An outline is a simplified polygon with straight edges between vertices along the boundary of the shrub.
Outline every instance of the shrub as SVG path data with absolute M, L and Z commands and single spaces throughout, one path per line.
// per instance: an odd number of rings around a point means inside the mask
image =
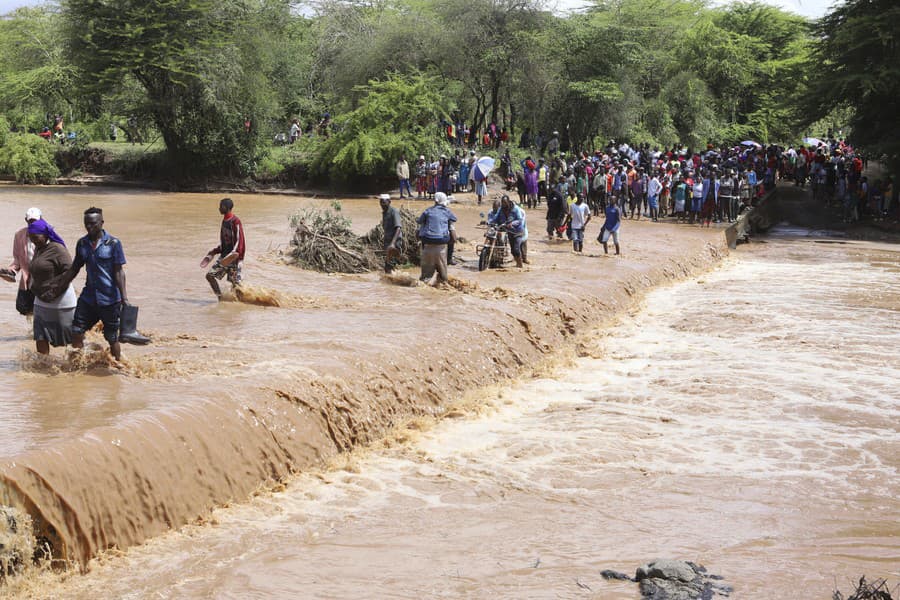
M 55 150 L 54 146 L 37 135 L 31 134 L 9 134 L 4 145 L 0 150 L 0 172 L 14 176 L 19 183 L 49 183 L 59 175 L 59 170 L 55 161 Z

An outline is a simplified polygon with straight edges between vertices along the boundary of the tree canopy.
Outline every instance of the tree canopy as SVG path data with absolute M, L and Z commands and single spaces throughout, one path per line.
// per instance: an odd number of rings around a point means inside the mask
M 64 0 L 36 8 L 17 10 L 0 21 L 0 109 L 16 130 L 35 130 L 58 112 L 70 122 L 96 123 L 95 132 L 132 117 L 161 136 L 171 164 L 184 172 L 247 174 L 267 155 L 275 134 L 286 131 L 292 118 L 312 127 L 328 112 L 336 128 L 333 137 L 304 146 L 313 172 L 327 175 L 380 172 L 402 152 L 438 150 L 442 119 L 480 129 L 492 122 L 516 135 L 558 130 L 565 149 L 590 149 L 613 138 L 666 147 L 678 141 L 694 146 L 751 139 L 763 142 L 791 142 L 808 133 L 811 124 L 828 115 L 853 115 L 853 132 L 870 151 L 897 155 L 898 44 L 895 23 L 900 8 L 889 0 L 847 0 L 817 24 L 756 0 L 713 5 L 704 0 L 593 0 L 581 11 L 560 14 L 541 0 L 325 0 L 307 4 L 281 0 Z
M 877 154 L 885 154 L 895 173 L 900 169 L 900 29 L 897 25 L 900 14 L 900 4 L 892 0 L 849 0 L 837 6 L 816 25 L 816 33 L 819 38 L 811 63 L 813 71 L 806 97 L 807 121 L 811 122 L 838 108 L 848 108 L 853 111 L 850 123 L 856 143 Z

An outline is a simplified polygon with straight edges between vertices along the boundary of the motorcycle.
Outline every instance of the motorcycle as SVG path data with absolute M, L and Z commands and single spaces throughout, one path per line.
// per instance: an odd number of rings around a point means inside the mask
M 483 271 L 489 268 L 498 268 L 502 266 L 506 259 L 508 250 L 507 239 L 508 234 L 505 228 L 491 225 L 488 225 L 486 230 L 483 244 L 476 246 L 476 251 L 479 257 L 478 266 L 478 271 Z

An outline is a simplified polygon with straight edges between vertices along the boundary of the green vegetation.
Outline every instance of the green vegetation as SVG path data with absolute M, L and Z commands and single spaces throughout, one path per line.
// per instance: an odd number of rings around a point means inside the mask
M 369 85 L 353 88 L 361 97 L 358 107 L 346 115 L 340 122 L 338 132 L 323 142 L 313 166 L 319 174 L 327 174 L 337 179 L 360 175 L 370 176 L 389 171 L 397 157 L 413 148 L 434 155 L 440 150 L 435 133 L 435 124 L 449 117 L 450 101 L 440 94 L 435 80 L 418 75 L 407 77 L 391 75 L 384 81 L 372 80 Z
M 898 157 L 898 112 L 898 7 L 889 0 L 847 0 L 818 24 L 754 0 L 714 6 L 704 0 L 594 0 L 578 14 L 553 13 L 542 0 L 323 0 L 298 11 L 290 0 L 170 0 L 156 3 L 61 0 L 41 7 L 19 9 L 0 21 L 0 110 L 15 131 L 37 133 L 62 114 L 66 131 L 76 131 L 75 148 L 53 146 L 63 169 L 100 166 L 105 172 L 190 179 L 215 175 L 294 185 L 305 180 L 341 181 L 390 175 L 399 153 L 435 155 L 446 151 L 440 123 L 445 119 L 483 128 L 492 121 L 508 131 L 514 144 L 523 132 L 560 132 L 563 149 L 588 149 L 611 138 L 661 146 L 682 142 L 692 146 L 752 139 L 762 142 L 794 142 L 804 135 L 824 136 L 823 125 L 851 131 L 866 151 Z M 297 144 L 281 148 L 274 143 L 296 117 L 304 130 L 315 129 L 326 112 L 333 119 L 330 138 L 303 136 Z M 31 162 L 38 152 L 15 141 Z M 139 151 L 124 140 L 154 144 Z M 113 123 L 120 136 L 117 143 L 108 142 Z
M 55 152 L 53 147 L 40 137 L 28 134 L 7 134 L 3 144 L 0 148 L 0 172 L 13 175 L 19 183 L 49 183 L 60 174 L 55 161 Z
M 815 50 L 811 64 L 814 69 L 805 106 L 811 115 L 850 118 L 842 124 L 852 127 L 854 139 L 862 146 L 886 157 L 889 166 L 894 173 L 900 172 L 900 29 L 897 25 L 900 14 L 900 4 L 892 0 L 853 0 L 839 5 L 818 24 L 815 31 L 822 40 Z

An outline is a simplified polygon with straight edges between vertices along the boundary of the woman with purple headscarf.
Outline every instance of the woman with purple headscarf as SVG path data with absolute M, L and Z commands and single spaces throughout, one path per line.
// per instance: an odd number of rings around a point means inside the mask
M 28 225 L 28 237 L 35 247 L 35 252 L 30 264 L 31 281 L 30 285 L 35 297 L 33 324 L 33 331 L 37 353 L 48 354 L 50 345 L 55 347 L 67 345 L 71 340 L 71 327 L 77 300 L 74 290 L 71 284 L 61 294 L 58 288 L 58 279 L 69 270 L 72 260 L 63 240 L 47 222 L 41 218 Z

